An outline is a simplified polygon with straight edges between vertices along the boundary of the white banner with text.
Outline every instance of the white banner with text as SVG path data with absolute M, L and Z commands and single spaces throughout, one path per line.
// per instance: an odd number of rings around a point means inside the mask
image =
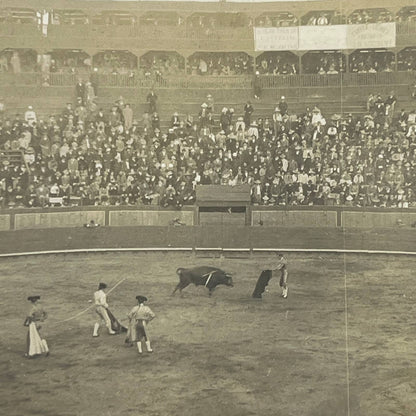
M 396 46 L 396 23 L 388 23 L 349 25 L 307 26 L 276 28 L 268 28 L 254 27 L 254 33 L 255 51 L 286 51 L 329 50 L 357 49 L 374 48 L 390 48 Z

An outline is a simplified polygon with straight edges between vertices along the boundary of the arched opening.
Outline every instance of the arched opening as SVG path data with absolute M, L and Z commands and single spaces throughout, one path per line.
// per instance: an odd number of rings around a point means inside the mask
M 140 57 L 140 69 L 145 75 L 158 74 L 167 76 L 170 75 L 174 75 L 183 74 L 185 69 L 185 58 L 176 52 L 158 51 L 150 51 Z
M 91 69 L 92 61 L 91 56 L 84 51 L 79 49 L 54 49 L 44 56 L 50 56 L 49 68 L 49 72 L 65 72 L 70 73 L 87 72 Z M 44 65 L 49 65 L 46 61 Z
M 36 11 L 32 9 L 28 8 L 5 8 L 4 11 L 6 16 L 5 21 L 9 23 L 30 24 L 37 24 L 37 18 Z
M 412 6 L 407 6 L 400 9 L 396 16 L 396 21 L 399 22 L 415 22 L 416 20 L 416 5 Z
M 328 75 L 335 74 L 345 72 L 346 68 L 346 58 L 344 54 L 340 51 L 332 50 L 327 50 L 323 51 L 311 51 L 306 53 L 302 58 L 302 67 L 303 73 L 308 74 L 318 74 L 323 75 L 330 74 Z
M 92 24 L 112 26 L 110 25 L 119 26 L 127 26 L 134 25 L 137 20 L 136 16 L 131 13 L 124 11 L 115 11 L 104 11 L 92 17 Z
M 395 68 L 395 57 L 393 52 L 388 51 L 385 49 L 366 49 L 364 50 L 357 50 L 351 53 L 349 61 L 349 68 L 350 72 L 357 73 L 367 73 L 388 72 L 392 72 Z
M 179 26 L 183 24 L 184 20 L 178 13 L 171 11 L 149 11 L 142 15 L 139 19 L 139 24 L 147 26 Z
M 258 16 L 255 20 L 255 26 L 260 27 L 285 27 L 294 26 L 298 25 L 298 19 L 293 13 L 289 12 L 266 12 Z
M 81 25 L 88 24 L 89 22 L 88 16 L 81 10 L 53 10 L 51 14 L 51 23 L 55 25 Z
M 358 9 L 351 13 L 348 19 L 348 24 L 359 24 L 374 23 L 378 23 L 393 22 L 395 19 L 393 13 L 388 10 L 384 8 L 368 8 L 366 9 Z
M 400 51 L 397 55 L 397 70 L 400 71 L 412 71 L 416 70 L 416 47 L 407 47 Z
M 346 17 L 336 10 L 324 10 L 314 11 L 316 10 L 306 13 L 301 19 L 301 24 L 304 25 L 319 25 L 317 26 L 329 25 L 346 24 Z
M 137 56 L 132 53 L 128 51 L 122 50 L 106 50 L 98 53 L 93 56 L 93 66 L 99 68 L 101 73 L 109 73 L 118 74 L 127 73 L 132 70 L 137 69 L 138 65 L 138 60 Z
M 234 28 L 238 28 L 247 27 L 249 23 L 248 17 L 244 13 L 237 12 L 233 13 L 195 13 L 187 18 L 187 22 L 188 28 L 192 29 L 200 33 L 204 33 L 208 35 L 213 31 Z
M 188 73 L 192 75 L 206 75 L 217 76 L 238 75 L 251 74 L 253 71 L 253 58 L 246 53 L 242 52 L 196 52 L 188 58 Z
M 298 62 L 298 57 L 294 53 L 287 51 L 278 52 L 272 51 L 268 51 L 263 53 L 256 58 L 256 71 L 258 71 L 260 75 L 290 75 L 299 73 Z
M 35 50 L 31 49 L 8 48 L 1 51 L 0 56 L 0 66 L 3 71 L 7 71 L 15 73 L 26 72 L 35 72 L 37 69 L 37 58 L 38 54 Z

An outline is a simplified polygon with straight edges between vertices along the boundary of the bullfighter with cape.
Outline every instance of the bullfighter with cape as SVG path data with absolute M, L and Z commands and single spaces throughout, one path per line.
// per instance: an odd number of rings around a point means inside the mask
M 106 298 L 106 295 L 104 291 L 108 286 L 104 283 L 100 283 L 98 289 L 94 294 L 94 298 L 95 308 L 96 312 L 99 317 L 101 322 L 96 322 L 94 326 L 93 337 L 98 337 L 99 335 L 98 331 L 100 326 L 100 323 L 104 323 L 108 330 L 110 335 L 119 334 L 123 332 L 127 332 L 127 328 L 121 325 L 120 323 L 114 316 L 109 309 Z

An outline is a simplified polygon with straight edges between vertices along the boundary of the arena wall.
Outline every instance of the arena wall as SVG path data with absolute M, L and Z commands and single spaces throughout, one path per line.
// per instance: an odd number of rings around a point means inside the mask
M 342 221 L 342 225 L 347 228 L 352 228 L 350 227 L 359 228 L 394 227 L 401 224 L 406 225 L 416 223 L 416 212 L 350 212 L 346 211 L 341 213 Z
M 18 230 L 21 229 L 46 228 L 77 227 L 93 220 L 97 223 L 102 224 L 105 222 L 105 211 L 74 211 L 72 212 L 34 213 L 15 214 L 14 229 Z
M 136 250 L 147 251 L 159 250 L 163 252 L 168 250 L 193 251 L 196 255 L 207 259 L 221 255 L 240 257 L 249 255 L 254 251 L 286 250 L 290 251 L 367 252 L 416 252 L 416 231 L 412 228 L 380 228 L 367 230 L 355 228 L 347 229 L 337 228 L 301 227 L 266 227 L 186 226 L 180 227 L 164 226 L 130 226 L 126 227 L 104 227 L 92 228 L 76 227 L 64 228 L 24 229 L 8 231 L 0 231 L 0 255 L 18 255 L 22 253 L 40 254 L 45 252 L 51 254 L 56 253 L 97 252 L 117 250 L 122 251 Z
M 10 228 L 10 215 L 0 215 L 0 230 L 9 230 Z
M 198 207 L 191 206 L 182 208 L 182 210 L 164 209 L 157 206 L 134 207 L 130 206 L 90 206 L 88 207 L 71 207 L 59 208 L 6 210 L 0 211 L 0 231 L 13 230 L 81 227 L 92 220 L 100 225 L 114 227 L 161 227 L 172 226 L 176 222 L 186 226 L 203 226 L 204 229 L 208 229 L 207 225 L 217 227 L 224 227 L 229 234 L 233 228 L 238 228 L 246 224 L 251 224 L 254 228 L 271 227 L 301 228 L 303 227 L 324 229 L 339 228 L 355 228 L 362 229 L 408 227 L 416 223 L 416 209 L 387 209 L 326 206 L 322 207 L 310 206 L 279 207 L 257 206 L 251 206 L 246 214 L 210 213 L 215 218 L 221 218 L 221 221 L 202 221 L 198 213 Z M 214 245 L 215 238 L 219 235 L 217 230 L 211 237 Z M 247 215 L 247 222 L 243 219 Z
M 320 210 L 312 211 L 296 211 L 286 210 L 284 211 L 252 211 L 251 225 L 256 226 L 263 224 L 263 225 L 275 227 L 279 226 L 290 227 L 337 227 L 337 212 L 333 211 Z
M 178 219 L 182 223 L 186 225 L 194 225 L 194 213 L 191 211 L 138 211 L 140 210 L 130 211 L 121 210 L 119 211 L 109 211 L 109 226 L 167 226 L 172 220 Z

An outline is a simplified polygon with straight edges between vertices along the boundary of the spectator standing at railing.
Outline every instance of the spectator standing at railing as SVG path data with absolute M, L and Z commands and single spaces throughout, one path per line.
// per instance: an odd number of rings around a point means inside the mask
M 214 111 L 214 100 L 212 95 L 210 94 L 208 94 L 206 98 L 206 102 L 208 106 L 207 109 L 210 113 L 213 113 Z
M 385 101 L 386 115 L 389 122 L 390 123 L 392 122 L 394 115 L 395 107 L 397 102 L 397 98 L 395 96 L 393 90 L 389 95 Z
M 259 71 L 256 71 L 255 76 L 254 74 L 253 82 L 254 98 L 258 100 L 261 98 L 262 90 L 261 85 L 261 81 L 259 75 L 260 75 Z
M 288 103 L 286 101 L 285 96 L 281 96 L 281 98 L 278 104 L 279 111 L 282 116 L 283 117 L 286 113 L 287 115 L 288 109 Z
M 21 65 L 20 58 L 18 52 L 13 52 L 12 56 L 10 60 L 10 63 L 14 74 L 20 73 L 21 71 Z
M 88 106 L 92 103 L 95 98 L 94 88 L 92 86 L 90 82 L 87 82 L 85 85 L 85 94 L 84 101 L 87 106 Z
M 254 111 L 254 109 L 250 101 L 247 101 L 247 102 L 244 107 L 244 122 L 246 126 L 249 126 L 251 122 L 251 116 Z
M 371 115 L 374 111 L 375 101 L 376 100 L 375 96 L 371 93 L 370 93 L 367 99 L 367 105 L 366 103 L 367 112 L 371 113 Z
M 94 67 L 93 71 L 90 75 L 90 76 L 89 80 L 91 84 L 94 91 L 94 95 L 96 96 L 98 95 L 99 77 L 98 68 L 96 67 Z
M 386 113 L 386 108 L 385 103 L 380 94 L 378 94 L 376 100 L 374 104 L 375 114 L 375 122 L 378 123 L 383 124 Z
M 124 126 L 127 132 L 132 127 L 133 123 L 133 111 L 131 108 L 130 104 L 127 103 L 122 110 L 123 117 L 124 121 Z
M 156 107 L 157 100 L 158 98 L 153 89 L 152 89 L 147 96 L 146 100 L 149 106 L 149 114 L 154 114 L 156 111 L 157 113 L 157 105 Z
M 31 127 L 37 122 L 37 117 L 35 111 L 34 111 L 32 106 L 28 106 L 28 110 L 25 113 L 25 114 L 24 118 L 26 123 Z
M 83 79 L 78 79 L 78 81 L 76 85 L 75 86 L 75 93 L 76 99 L 80 98 L 83 100 L 85 99 L 86 91 L 85 85 L 82 80 Z

